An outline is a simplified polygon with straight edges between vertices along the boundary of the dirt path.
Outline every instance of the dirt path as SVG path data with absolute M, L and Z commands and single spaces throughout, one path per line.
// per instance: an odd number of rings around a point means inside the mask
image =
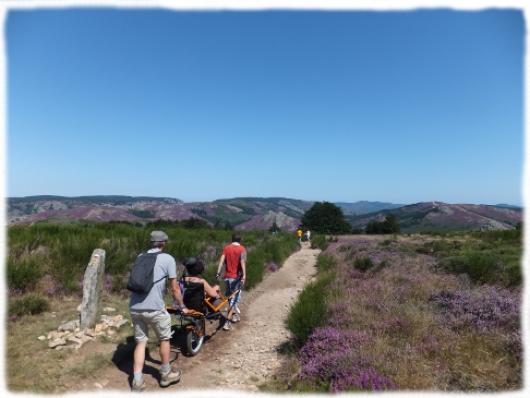
M 175 364 L 184 372 L 180 382 L 162 391 L 176 391 L 186 389 L 235 389 L 245 391 L 257 391 L 259 385 L 263 384 L 281 365 L 277 352 L 278 347 L 289 339 L 290 333 L 285 326 L 285 321 L 288 315 L 289 309 L 306 283 L 310 281 L 316 271 L 316 259 L 320 251 L 311 249 L 306 244 L 301 250 L 291 255 L 277 272 L 270 274 L 252 291 L 243 295 L 241 309 L 241 322 L 234 324 L 231 331 L 215 330 L 216 324 L 207 325 L 207 334 L 213 334 L 196 357 L 186 357 L 180 354 Z M 105 378 L 110 381 L 103 388 L 108 389 L 129 390 L 127 375 L 115 367 Z M 152 392 L 161 391 L 157 381 L 156 365 L 158 353 L 151 352 L 153 367 L 147 361 L 144 370 L 148 390 Z
M 242 300 L 247 304 L 242 309 L 242 321 L 234 326 L 231 332 L 221 332 L 210 341 L 214 342 L 196 357 L 196 363 L 185 371 L 180 388 L 208 389 L 213 388 L 227 388 L 251 391 L 257 391 L 257 387 L 276 371 L 280 364 L 277 355 L 277 349 L 281 344 L 289 339 L 290 333 L 284 325 L 291 305 L 295 300 L 305 284 L 309 281 L 316 271 L 315 264 L 319 251 L 304 247 L 302 250 L 290 256 L 282 267 L 275 273 L 270 275 Z

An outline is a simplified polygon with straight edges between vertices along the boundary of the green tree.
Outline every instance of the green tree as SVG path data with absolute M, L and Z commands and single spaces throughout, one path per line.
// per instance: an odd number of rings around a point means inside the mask
M 375 221 L 371 221 L 367 224 L 366 229 L 366 234 L 385 234 L 400 233 L 400 226 L 398 222 L 397 218 L 394 214 L 390 214 L 386 216 L 384 221 L 380 222 Z
M 351 227 L 345 219 L 341 209 L 332 203 L 326 202 L 316 202 L 304 215 L 302 218 L 302 227 L 318 233 L 329 234 L 343 234 L 351 232 Z

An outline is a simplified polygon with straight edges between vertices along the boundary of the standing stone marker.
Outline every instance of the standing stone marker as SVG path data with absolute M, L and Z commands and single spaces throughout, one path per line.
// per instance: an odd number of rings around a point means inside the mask
M 83 283 L 83 299 L 81 305 L 79 306 L 80 314 L 80 326 L 81 330 L 88 328 L 94 328 L 101 308 L 101 302 L 103 279 L 105 264 L 105 251 L 102 249 L 95 249 L 92 255 L 89 263 L 85 271 Z

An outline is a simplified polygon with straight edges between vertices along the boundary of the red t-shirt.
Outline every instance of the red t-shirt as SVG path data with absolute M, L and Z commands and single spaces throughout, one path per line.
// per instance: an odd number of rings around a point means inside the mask
M 245 247 L 241 245 L 237 245 L 232 243 L 224 247 L 223 254 L 225 257 L 225 263 L 226 265 L 224 278 L 237 278 L 241 267 L 241 260 L 246 261 L 246 251 Z

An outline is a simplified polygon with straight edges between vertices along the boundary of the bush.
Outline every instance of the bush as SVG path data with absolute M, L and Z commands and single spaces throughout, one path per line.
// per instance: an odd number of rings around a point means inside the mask
M 395 215 L 390 214 L 386 216 L 384 221 L 380 222 L 374 221 L 370 221 L 366 227 L 366 234 L 392 234 L 400 232 L 400 226 Z
M 34 294 L 30 294 L 22 298 L 9 301 L 9 315 L 12 316 L 33 315 L 41 313 L 49 309 L 49 305 L 48 301 L 44 298 L 38 295 Z
M 326 250 L 329 244 L 326 239 L 325 235 L 317 235 L 312 238 L 311 243 L 311 248 L 314 249 L 319 249 L 323 251 Z
M 460 256 L 450 257 L 441 263 L 445 268 L 452 272 L 461 273 L 466 273 L 472 281 L 483 283 L 494 283 L 499 281 L 500 274 L 500 264 L 498 259 L 490 254 L 472 251 Z
M 353 264 L 354 268 L 359 269 L 357 270 L 365 271 L 373 267 L 375 265 L 369 257 L 362 257 L 354 260 Z
M 324 272 L 332 270 L 336 267 L 337 263 L 337 262 L 334 256 L 325 254 L 322 254 L 318 256 L 317 261 L 317 268 L 320 272 Z
M 327 313 L 326 296 L 328 287 L 334 277 L 334 273 L 327 273 L 321 276 L 317 281 L 311 283 L 306 286 L 291 309 L 287 321 L 287 327 L 294 335 L 300 347 L 305 343 L 315 328 L 325 325 Z
M 17 264 L 12 259 L 8 259 L 7 268 L 7 274 L 8 288 L 18 290 L 25 291 L 34 287 L 42 275 L 42 273 L 39 262 L 35 260 L 29 260 L 23 261 Z

